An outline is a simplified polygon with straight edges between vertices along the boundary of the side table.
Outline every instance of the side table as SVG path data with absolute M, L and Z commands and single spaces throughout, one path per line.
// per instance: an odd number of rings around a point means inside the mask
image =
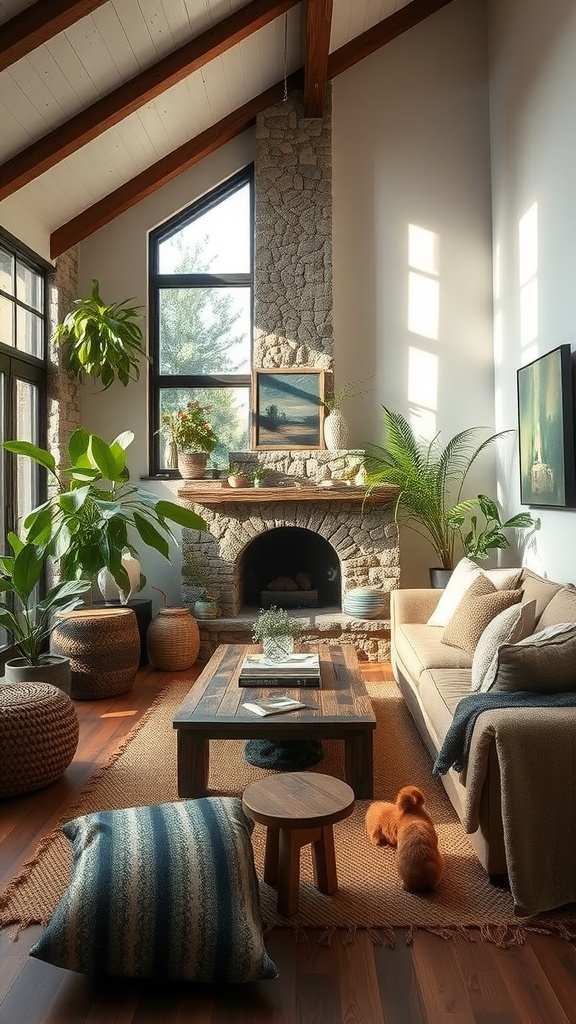
M 350 815 L 354 807 L 354 792 L 347 784 L 335 778 L 317 773 L 299 772 L 271 776 L 250 784 L 244 792 L 242 802 L 244 813 L 253 820 L 267 826 L 264 869 L 264 881 L 277 887 L 277 911 L 284 916 L 296 914 L 298 907 L 300 868 L 300 849 L 311 843 L 315 885 L 322 893 L 331 894 L 338 889 L 333 830 L 332 826 Z

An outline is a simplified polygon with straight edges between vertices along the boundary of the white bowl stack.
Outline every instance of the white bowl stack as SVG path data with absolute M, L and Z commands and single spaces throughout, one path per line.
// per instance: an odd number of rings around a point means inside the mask
M 343 603 L 343 611 L 347 614 L 355 618 L 364 619 L 383 618 L 385 616 L 386 598 L 386 594 L 383 592 L 374 588 L 364 587 L 360 587 L 349 590 L 344 596 Z

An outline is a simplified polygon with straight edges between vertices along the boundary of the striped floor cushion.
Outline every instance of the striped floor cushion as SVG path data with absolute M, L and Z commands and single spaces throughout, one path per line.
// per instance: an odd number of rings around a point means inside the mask
M 266 954 L 261 925 L 258 889 L 250 837 L 253 825 L 245 816 L 238 798 L 212 797 L 201 799 L 90 814 L 64 824 L 63 831 L 73 844 L 73 871 L 71 881 L 40 940 L 30 949 L 30 955 L 60 967 L 92 975 L 185 979 L 203 982 L 240 982 L 277 977 L 277 968 Z

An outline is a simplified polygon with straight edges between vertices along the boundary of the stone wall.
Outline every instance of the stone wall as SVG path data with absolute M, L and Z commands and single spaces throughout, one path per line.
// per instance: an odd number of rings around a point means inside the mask
M 48 376 L 48 415 L 47 435 L 48 447 L 59 465 L 64 459 L 63 454 L 71 433 L 80 426 L 80 404 L 79 387 L 72 375 L 63 368 L 63 348 L 50 342 L 49 351 Z M 74 299 L 78 298 L 78 248 L 74 247 L 62 255 L 56 262 L 55 270 L 48 281 L 49 295 L 49 332 L 51 336 L 55 328 L 68 312 Z
M 299 91 L 258 115 L 256 130 L 255 191 L 255 232 L 254 365 L 258 367 L 310 367 L 329 370 L 333 368 L 332 291 L 332 191 L 331 140 L 331 96 L 328 90 L 324 119 L 305 119 L 302 114 L 302 96 Z

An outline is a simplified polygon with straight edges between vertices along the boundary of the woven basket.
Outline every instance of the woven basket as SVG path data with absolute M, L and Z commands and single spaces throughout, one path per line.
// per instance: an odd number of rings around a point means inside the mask
M 76 610 L 59 614 L 52 635 L 51 648 L 54 653 L 62 654 L 70 659 L 71 673 L 71 696 L 75 699 L 97 699 L 120 695 L 131 690 L 136 674 L 140 657 L 140 641 L 135 612 L 131 609 L 123 607 Z
M 0 797 L 5 798 L 40 789 L 55 781 L 66 769 L 74 757 L 78 742 L 79 728 L 76 710 L 70 698 L 59 688 L 40 682 L 6 683 L 0 686 L 0 750 L 3 754 L 0 775 Z
M 181 607 L 160 608 L 148 628 L 147 637 L 149 660 L 156 669 L 168 671 L 179 671 L 191 667 L 196 660 L 199 652 L 200 638 L 198 625 L 187 608 Z

